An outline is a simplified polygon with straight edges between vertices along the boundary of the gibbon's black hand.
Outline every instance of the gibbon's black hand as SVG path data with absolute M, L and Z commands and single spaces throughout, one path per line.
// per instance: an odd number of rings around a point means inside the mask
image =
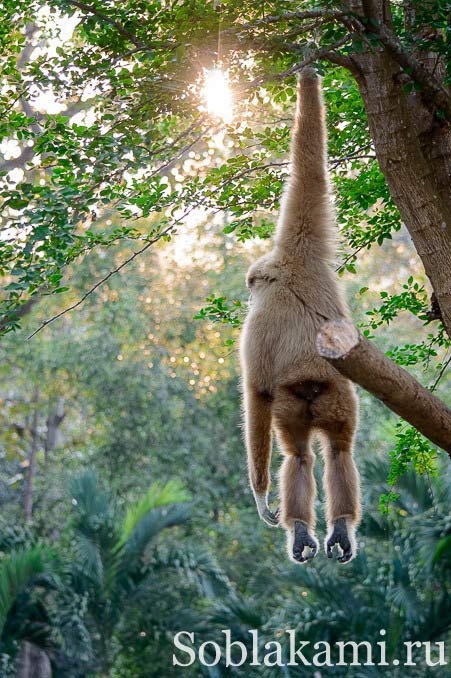
M 318 549 L 318 544 L 309 533 L 306 524 L 300 521 L 295 521 L 294 526 L 293 558 L 300 563 L 304 563 L 316 556 Z M 312 549 L 305 557 L 303 554 L 305 548 Z
M 326 548 L 327 558 L 333 558 L 332 550 L 335 545 L 339 546 L 342 552 L 342 555 L 337 556 L 337 561 L 344 564 L 350 561 L 353 556 L 352 547 L 348 534 L 346 522 L 345 518 L 338 518 L 335 522 L 332 534 L 327 541 Z
M 274 513 L 267 506 L 262 513 L 261 517 L 266 524 L 272 527 L 278 527 L 280 522 L 280 510 L 278 507 Z

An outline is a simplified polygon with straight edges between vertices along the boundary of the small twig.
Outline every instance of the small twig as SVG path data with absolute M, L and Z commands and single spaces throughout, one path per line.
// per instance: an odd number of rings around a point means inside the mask
M 200 125 L 205 121 L 206 115 L 202 114 L 190 126 L 178 135 L 174 140 L 169 143 L 154 150 L 152 154 L 155 155 L 159 155 L 174 147 L 177 143 L 187 136 Z
M 146 251 L 164 236 L 169 234 L 175 227 L 179 223 L 185 219 L 198 205 L 198 202 L 190 208 L 180 217 L 170 224 L 162 231 L 153 238 L 147 241 L 144 246 L 130 255 L 125 261 L 112 270 L 94 285 L 76 302 L 70 306 L 64 309 L 47 320 L 43 321 L 39 327 L 31 334 L 26 339 L 30 339 L 47 326 L 66 314 L 77 308 L 92 294 L 102 285 L 106 282 L 113 276 L 118 273 L 126 266 L 130 263 L 137 257 Z
M 270 36 L 270 40 L 285 44 L 285 41 L 297 37 L 306 33 L 314 30 L 322 26 L 327 23 L 327 19 L 318 19 L 318 20 L 305 24 L 298 28 L 289 31 L 284 33 L 278 34 L 274 36 Z
M 356 255 L 363 249 L 367 247 L 368 243 L 364 243 L 351 252 L 341 263 L 335 270 L 337 272 L 344 268 L 348 262 L 354 259 L 355 259 Z
M 326 57 L 337 49 L 344 45 L 353 37 L 351 33 L 347 33 L 347 34 L 330 45 L 327 45 L 311 52 L 304 60 L 279 73 L 272 75 L 268 75 L 258 76 L 248 83 L 239 88 L 239 91 L 244 92 L 251 90 L 266 82 L 277 82 L 283 80 L 288 77 L 294 75 L 309 65 Z M 298 50 L 301 51 L 301 45 Z
M 361 159 L 376 159 L 376 156 L 373 154 L 362 154 L 362 151 L 368 150 L 368 149 L 372 148 L 372 144 L 370 143 L 358 149 L 352 153 L 342 157 L 336 160 L 331 161 L 331 169 L 335 169 L 339 165 L 344 163 L 350 160 Z
M 226 180 L 218 186 L 218 189 L 222 189 L 231 183 L 251 173 L 261 171 L 275 167 L 286 167 L 290 164 L 288 160 L 281 162 L 270 162 L 265 164 L 252 166 L 253 167 L 247 167 L 237 174 Z M 375 155 L 358 155 L 359 151 L 354 154 L 351 154 L 340 158 L 329 161 L 330 168 L 334 169 L 341 164 L 353 159 L 369 158 L 374 159 Z M 371 144 L 367 144 L 369 145 L 359 150 L 363 150 L 371 146 Z
M 351 155 L 343 158 L 336 161 L 331 164 L 331 169 L 336 169 L 339 165 L 349 161 L 350 160 L 371 159 L 376 159 L 376 155 L 367 154 L 363 154 L 365 155 Z
M 330 53 L 343 46 L 353 37 L 349 32 L 347 34 L 330 45 L 325 46 L 314 51 L 299 64 L 294 65 L 288 69 L 278 74 L 273 78 L 276 80 L 282 80 L 289 76 L 297 73 L 309 65 L 325 57 Z
M 48 325 L 52 323 L 67 313 L 77 308 L 97 289 L 110 278 L 117 273 L 129 263 L 134 260 L 137 256 L 145 251 L 155 242 L 167 232 L 169 231 L 169 227 L 157 237 L 146 243 L 145 246 L 135 252 L 120 265 L 111 271 L 99 281 L 91 288 L 75 303 L 56 314 L 49 319 L 42 322 L 42 324 L 31 334 L 27 338 L 28 340 L 32 338 Z
M 435 390 L 446 371 L 448 366 L 451 362 L 451 354 L 445 362 L 444 362 L 437 378 L 433 384 L 429 389 L 431 392 Z
M 204 136 L 205 132 L 204 130 L 201 130 L 197 136 L 188 144 L 183 148 L 174 156 L 151 172 L 148 176 L 149 179 L 165 171 L 172 165 L 179 160 Z

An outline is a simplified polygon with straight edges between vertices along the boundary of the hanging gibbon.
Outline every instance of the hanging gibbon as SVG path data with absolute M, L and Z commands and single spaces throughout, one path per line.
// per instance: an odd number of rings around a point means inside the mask
M 249 311 L 242 331 L 240 348 L 245 434 L 250 482 L 260 517 L 270 526 L 282 525 L 286 529 L 288 554 L 295 562 L 305 563 L 316 555 L 318 547 L 315 531 L 314 505 L 316 490 L 313 469 L 312 437 L 316 435 L 321 443 L 325 467 L 324 478 L 328 532 L 325 542 L 326 556 L 333 558 L 333 546 L 338 545 L 338 562 L 348 563 L 356 553 L 355 531 L 360 519 L 360 493 L 359 478 L 353 457 L 353 443 L 358 417 L 358 403 L 353 384 L 332 368 L 316 351 L 316 336 L 325 320 L 349 318 L 349 311 L 333 267 L 335 220 L 329 188 L 327 165 L 327 136 L 321 80 L 313 69 L 303 69 L 298 86 L 297 102 L 291 148 L 291 172 L 285 192 L 272 250 L 254 263 L 247 273 L 247 284 L 250 291 Z M 268 505 L 273 430 L 284 456 L 280 474 L 280 508 L 273 512 Z

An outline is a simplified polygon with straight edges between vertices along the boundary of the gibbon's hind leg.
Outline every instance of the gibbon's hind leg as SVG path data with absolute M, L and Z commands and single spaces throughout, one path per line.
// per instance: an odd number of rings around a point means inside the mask
M 326 554 L 331 558 L 333 548 L 336 544 L 341 552 L 337 559 L 341 563 L 349 562 L 356 554 L 355 529 L 360 519 L 360 488 L 359 477 L 353 456 L 353 446 L 358 414 L 358 403 L 353 386 L 347 379 L 338 378 L 327 382 L 326 388 L 312 402 L 310 410 L 313 418 L 313 425 L 323 438 L 323 452 L 325 461 L 324 484 L 326 499 L 326 513 L 328 532 L 325 543 Z
M 302 436 L 295 437 L 279 425 L 277 429 L 280 443 L 285 455 L 280 474 L 281 521 L 287 533 L 287 549 L 289 557 L 297 563 L 304 563 L 316 556 L 318 549 L 318 542 L 314 534 L 315 517 L 314 512 L 314 501 L 316 494 L 316 487 L 313 473 L 314 461 L 314 456 L 310 446 L 309 434 L 306 430 Z
M 339 546 L 340 553 L 336 559 L 343 564 L 351 561 L 356 556 L 356 548 L 355 531 L 360 519 L 360 486 L 358 472 L 353 457 L 353 444 L 354 430 L 346 424 L 342 424 L 337 431 L 328 431 L 328 444 L 325 451 L 325 469 L 324 482 L 327 500 L 326 509 L 328 528 L 328 533 L 325 543 L 325 547 L 328 558 L 333 558 L 332 550 L 335 545 Z

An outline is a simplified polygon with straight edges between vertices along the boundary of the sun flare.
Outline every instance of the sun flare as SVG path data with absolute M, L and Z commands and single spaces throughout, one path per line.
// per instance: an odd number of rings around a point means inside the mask
M 227 123 L 231 122 L 233 114 L 233 100 L 227 73 L 218 68 L 204 71 L 204 83 L 202 89 L 202 94 L 206 104 L 207 111 L 211 114 Z

